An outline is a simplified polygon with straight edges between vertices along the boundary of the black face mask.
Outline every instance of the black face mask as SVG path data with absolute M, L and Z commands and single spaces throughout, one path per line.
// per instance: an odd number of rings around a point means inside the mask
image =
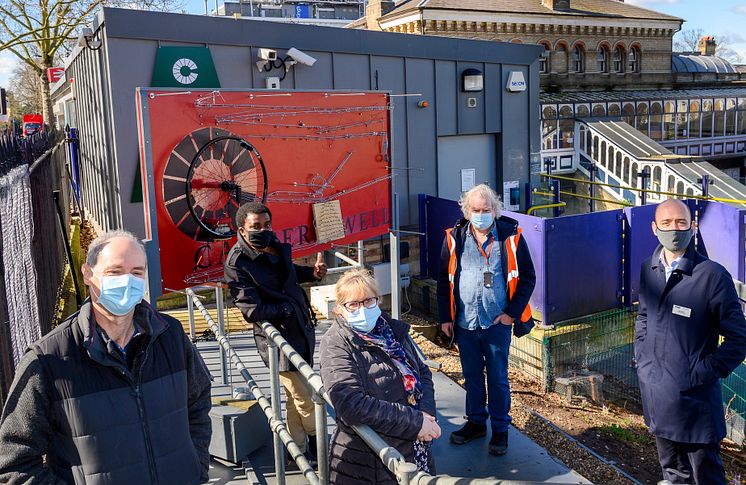
M 248 236 L 247 241 L 251 246 L 257 249 L 264 249 L 268 247 L 276 237 L 274 232 L 269 230 L 263 230 L 259 231 L 252 231 L 248 232 Z

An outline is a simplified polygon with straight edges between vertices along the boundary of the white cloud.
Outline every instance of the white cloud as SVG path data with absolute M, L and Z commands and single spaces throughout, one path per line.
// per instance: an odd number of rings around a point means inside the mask
M 6 54 L 0 54 L 0 86 L 5 87 L 8 83 L 9 78 L 11 77 L 12 73 L 18 62 L 14 56 Z
M 735 13 L 746 14 L 746 4 L 743 4 L 733 7 L 733 9 L 732 9 Z

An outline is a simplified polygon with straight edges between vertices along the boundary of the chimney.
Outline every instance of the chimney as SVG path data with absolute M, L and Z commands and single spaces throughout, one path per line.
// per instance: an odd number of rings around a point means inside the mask
M 542 0 L 542 5 L 553 10 L 570 10 L 570 0 Z
M 716 53 L 717 44 L 715 38 L 712 36 L 704 36 L 699 40 L 698 47 L 700 54 L 706 56 L 714 56 Z
M 380 18 L 392 10 L 395 6 L 395 1 L 379 0 L 368 0 L 365 10 L 366 24 L 366 30 L 381 30 L 378 22 Z

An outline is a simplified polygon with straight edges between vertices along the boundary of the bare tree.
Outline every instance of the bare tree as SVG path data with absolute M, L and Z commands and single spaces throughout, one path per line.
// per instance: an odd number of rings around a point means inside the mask
M 691 52 L 699 52 L 699 41 L 704 35 L 704 29 L 685 29 L 680 31 L 674 36 L 673 43 L 674 50 L 680 52 L 686 51 Z M 717 46 L 716 49 L 716 55 L 721 57 L 733 63 L 738 63 L 742 61 L 741 57 L 731 46 L 733 42 L 730 35 L 726 34 L 714 35 Z
M 43 100 L 42 96 L 41 81 L 35 71 L 28 64 L 20 63 L 15 68 L 11 77 L 8 92 L 10 99 L 10 104 L 13 115 L 17 118 L 23 113 L 38 113 L 42 111 Z
M 47 80 L 47 70 L 54 65 L 55 57 L 64 52 L 69 42 L 77 37 L 76 32 L 80 27 L 87 25 L 88 19 L 95 10 L 105 4 L 145 9 L 169 11 L 182 8 L 185 0 L 12 0 L 0 0 L 0 51 L 7 49 L 14 54 L 37 75 L 42 92 L 42 112 L 45 122 L 51 124 L 52 106 L 49 84 Z

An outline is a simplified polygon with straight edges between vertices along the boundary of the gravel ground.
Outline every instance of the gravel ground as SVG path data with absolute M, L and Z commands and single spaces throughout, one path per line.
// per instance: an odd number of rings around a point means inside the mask
M 580 400 L 569 403 L 556 393 L 544 393 L 539 382 L 520 372 L 510 369 L 509 376 L 511 384 L 513 425 L 565 464 L 594 483 L 608 485 L 640 483 L 655 485 L 661 478 L 654 441 L 647 431 L 641 415 L 609 403 L 603 408 L 587 401 Z M 463 387 L 463 378 L 457 349 L 445 349 L 417 334 L 415 340 L 426 355 L 442 364 L 442 372 Z M 746 485 L 746 453 L 743 448 L 726 441 L 723 445 L 723 456 L 730 485 Z M 421 325 L 431 323 L 427 318 L 409 313 L 402 318 L 409 323 Z M 608 463 L 618 467 L 637 481 L 628 480 Z M 583 448 L 575 439 L 602 457 L 606 463 Z M 558 431 L 546 423 L 542 416 L 564 432 Z

